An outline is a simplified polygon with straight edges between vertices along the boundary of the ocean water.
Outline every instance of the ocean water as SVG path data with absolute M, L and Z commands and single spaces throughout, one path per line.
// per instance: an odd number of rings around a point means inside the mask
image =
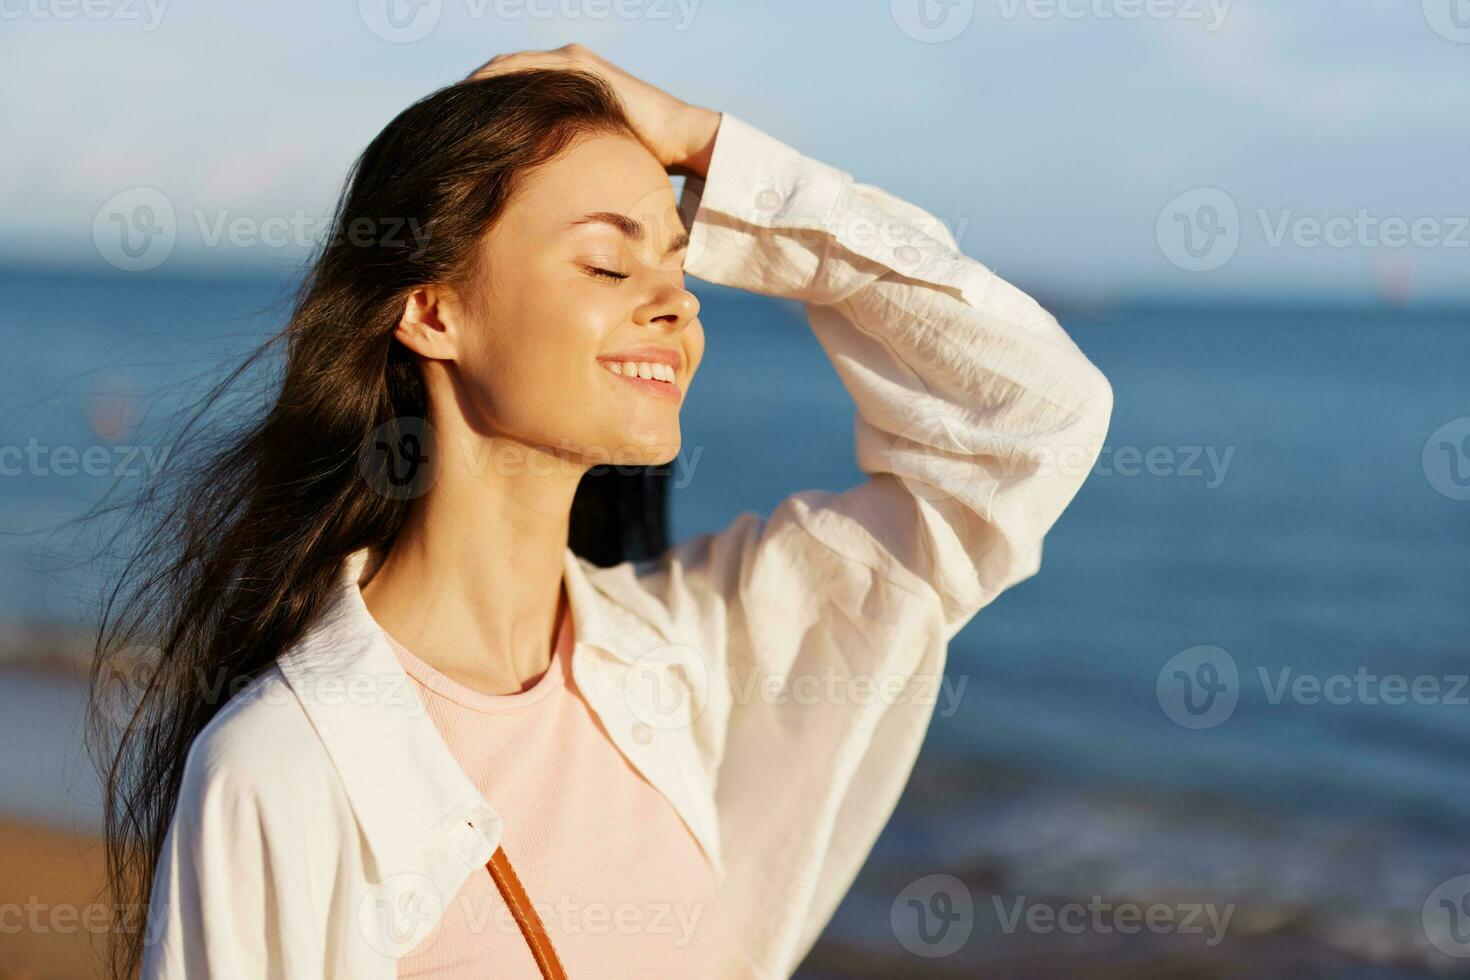
M 951 874 L 976 884 L 976 895 L 1093 897 L 1234 905 L 1233 941 L 1282 932 L 1359 959 L 1445 973 L 1470 963 L 1445 954 L 1434 889 L 1470 870 L 1470 532 L 1470 500 L 1456 499 L 1470 470 L 1470 444 L 1453 424 L 1470 416 L 1470 310 L 1415 313 L 1344 308 L 1143 305 L 1059 316 L 1114 385 L 1116 406 L 1104 458 L 1047 540 L 1041 574 L 997 599 L 955 638 L 943 697 L 914 781 L 831 930 L 879 955 L 898 949 L 888 923 L 897 892 L 924 874 Z M 11 628 L 85 622 L 98 569 L 74 562 L 42 529 L 81 511 L 127 466 L 146 474 L 150 447 L 130 444 L 135 424 L 171 409 L 283 317 L 284 283 L 264 278 L 220 282 L 0 274 L 7 355 L 0 367 L 0 448 L 32 453 L 0 475 L 0 622 Z M 708 350 L 686 406 L 673 512 L 678 536 L 721 529 L 740 511 L 768 512 L 791 491 L 845 488 L 863 479 L 852 459 L 852 405 L 794 305 L 700 285 Z M 0 807 L 24 808 L 25 773 L 7 767 Z M 988 901 L 976 902 L 977 933 L 1002 931 Z M 96 449 L 89 472 L 63 448 Z M 13 686 L 0 700 L 34 700 Z

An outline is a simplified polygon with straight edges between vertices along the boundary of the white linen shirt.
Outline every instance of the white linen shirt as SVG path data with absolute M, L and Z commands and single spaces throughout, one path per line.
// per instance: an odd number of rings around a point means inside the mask
M 886 822 L 910 773 L 933 710 L 949 639 L 1001 590 L 1037 572 L 1044 538 L 1100 454 L 1112 407 L 1111 386 L 1037 302 L 960 252 L 954 238 L 933 215 L 798 151 L 725 112 L 706 180 L 688 179 L 680 202 L 691 237 L 685 271 L 707 281 L 798 301 L 855 405 L 856 459 L 868 480 L 844 493 L 809 490 L 790 495 L 767 517 L 743 512 L 721 531 L 686 539 L 658 558 L 601 569 L 566 551 L 565 578 L 575 630 L 574 678 L 620 751 L 671 802 L 715 870 L 735 944 L 728 976 L 789 977 L 826 925 Z M 383 556 L 363 548 L 343 561 L 338 595 L 298 641 L 224 705 L 193 742 L 153 885 L 143 978 L 394 978 L 395 959 L 425 937 L 470 874 L 482 874 L 501 837 L 501 818 L 452 758 L 358 591 Z

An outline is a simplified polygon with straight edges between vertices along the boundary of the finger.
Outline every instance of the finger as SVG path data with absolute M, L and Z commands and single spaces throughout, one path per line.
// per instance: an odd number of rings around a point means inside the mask
M 555 52 L 533 51 L 523 51 L 506 54 L 497 55 L 470 76 L 471 80 L 484 78 L 508 72 L 537 67 L 556 67 L 564 65 L 569 60 Z
M 503 70 L 513 59 L 518 57 L 520 53 L 502 53 L 494 56 L 488 61 L 470 74 L 469 79 L 475 79 L 489 76 L 499 70 Z

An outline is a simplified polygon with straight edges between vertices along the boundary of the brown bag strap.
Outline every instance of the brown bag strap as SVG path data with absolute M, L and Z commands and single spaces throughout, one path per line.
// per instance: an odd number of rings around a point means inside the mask
M 491 857 L 486 866 L 527 941 L 542 977 L 548 980 L 566 980 L 566 974 L 543 923 L 531 903 L 524 888 L 512 867 L 504 848 L 500 845 Z M 569 613 L 569 600 L 563 583 L 558 605 L 558 621 L 553 653 L 566 650 L 571 636 L 572 618 Z M 561 669 L 554 658 L 549 669 Z
M 548 980 L 566 980 L 566 974 L 542 921 L 532 905 L 503 848 L 499 846 L 486 865 L 528 943 L 541 975 Z

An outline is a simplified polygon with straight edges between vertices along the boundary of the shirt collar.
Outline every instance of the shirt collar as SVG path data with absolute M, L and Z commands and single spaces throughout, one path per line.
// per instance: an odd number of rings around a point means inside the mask
M 458 838 L 466 822 L 473 824 L 487 847 L 486 858 L 499 846 L 501 818 L 460 767 L 435 727 L 383 632 L 366 607 L 360 589 L 382 563 L 384 551 L 364 546 L 342 560 L 331 600 L 300 639 L 279 657 L 279 666 L 320 737 L 340 777 L 378 871 L 384 877 L 409 868 L 436 842 Z M 596 647 L 627 663 L 636 656 L 618 637 L 578 556 L 565 549 L 564 576 L 577 646 Z

